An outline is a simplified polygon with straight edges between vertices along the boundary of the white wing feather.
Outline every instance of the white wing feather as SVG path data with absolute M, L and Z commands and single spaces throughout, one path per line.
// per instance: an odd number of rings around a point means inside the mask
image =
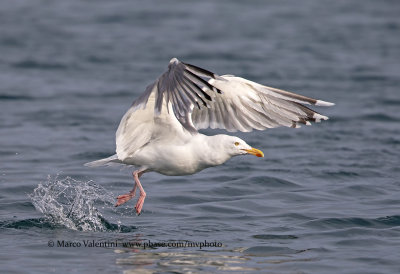
M 303 104 L 308 104 L 324 106 L 331 106 L 333 103 L 317 100 L 289 92 L 261 85 L 257 83 L 242 78 L 229 75 L 225 75 L 215 79 L 210 79 L 209 83 L 213 86 L 222 91 L 222 94 L 216 94 L 211 103 L 209 108 L 193 109 L 192 118 L 193 123 L 197 129 L 212 128 L 220 128 L 229 131 L 240 131 L 247 132 L 254 129 L 261 130 L 280 126 L 293 127 L 300 127 L 300 124 L 311 125 L 310 121 L 319 122 L 328 118 L 302 105 Z
M 158 141 L 161 137 L 164 140 L 180 137 L 184 141 L 189 134 L 175 117 L 173 113 L 171 104 L 169 102 L 168 109 L 165 101 L 163 104 L 163 108 L 160 114 L 156 114 L 154 109 L 156 98 L 154 89 L 149 97 L 145 108 L 139 108 L 131 107 L 122 118 L 116 133 L 116 153 L 119 160 L 124 161 L 130 158 L 139 150 L 150 142 Z M 154 87 L 155 90 L 158 87 Z

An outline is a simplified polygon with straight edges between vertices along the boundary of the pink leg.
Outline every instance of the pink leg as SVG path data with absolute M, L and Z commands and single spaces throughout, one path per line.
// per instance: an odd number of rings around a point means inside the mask
M 140 176 L 146 171 L 134 171 L 133 174 L 133 178 L 134 176 L 135 183 L 134 187 L 129 193 L 121 195 L 117 197 L 117 202 L 114 207 L 116 207 L 125 203 L 131 199 L 135 197 L 136 189 L 139 186 L 140 194 L 139 198 L 135 207 L 137 214 L 139 214 L 140 215 L 146 195 L 146 194 L 139 180 Z
M 134 175 L 137 187 L 138 187 L 140 191 L 140 195 L 136 204 L 135 207 L 137 213 L 139 216 L 143 207 L 144 202 L 146 195 L 146 193 L 143 188 L 139 180 L 139 176 L 142 174 L 135 173 Z

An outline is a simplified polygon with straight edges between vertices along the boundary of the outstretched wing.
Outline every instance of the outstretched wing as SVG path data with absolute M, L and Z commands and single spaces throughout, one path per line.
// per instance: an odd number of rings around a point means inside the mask
M 138 99 L 134 101 L 132 106 L 134 110 L 141 108 L 145 108 L 150 95 L 154 93 L 155 97 L 154 111 L 156 116 L 161 114 L 163 106 L 167 106 L 171 105 L 173 113 L 180 123 L 188 130 L 192 132 L 197 131 L 192 122 L 191 115 L 194 108 L 208 108 L 212 99 L 217 94 L 222 92 L 208 81 L 214 79 L 219 79 L 219 76 L 211 72 L 201 68 L 178 61 L 175 57 L 170 62 L 167 71 L 163 74 L 152 84 L 148 86 L 146 90 Z
M 285 91 L 261 85 L 257 83 L 242 78 L 229 75 L 225 75 L 209 81 L 212 86 L 223 92 L 216 94 L 212 101 L 209 108 L 193 109 L 192 118 L 193 123 L 197 129 L 212 128 L 221 128 L 231 132 L 236 131 L 248 132 L 254 129 L 260 130 L 282 126 L 291 127 L 300 127 L 300 124 L 311 125 L 310 121 L 319 122 L 329 118 L 320 114 L 303 105 L 308 104 L 320 106 L 330 106 L 334 104 Z

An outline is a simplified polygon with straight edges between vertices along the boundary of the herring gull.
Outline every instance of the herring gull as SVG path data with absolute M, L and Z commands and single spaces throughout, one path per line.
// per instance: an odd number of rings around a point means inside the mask
M 311 125 L 310 121 L 319 122 L 328 118 L 303 105 L 330 106 L 335 104 L 262 85 L 234 75 L 219 75 L 196 66 L 185 63 L 173 57 L 168 66 L 168 70 L 153 83 L 147 87 L 144 93 L 136 99 L 122 118 L 116 133 L 116 154 L 107 158 L 87 163 L 86 166 L 100 166 L 115 163 L 137 166 L 137 170 L 133 171 L 134 187 L 129 193 L 117 196 L 116 207 L 135 197 L 136 189 L 139 188 L 140 194 L 135 207 L 137 215 L 141 213 L 146 194 L 139 179 L 146 172 L 157 172 L 169 176 L 194 174 L 204 169 L 222 164 L 234 156 L 248 154 L 263 157 L 263 152 L 250 146 L 240 138 L 223 134 L 208 136 L 198 132 L 199 129 L 212 128 L 224 129 L 230 132 L 240 131 L 247 132 L 282 126 L 297 128 L 300 124 Z

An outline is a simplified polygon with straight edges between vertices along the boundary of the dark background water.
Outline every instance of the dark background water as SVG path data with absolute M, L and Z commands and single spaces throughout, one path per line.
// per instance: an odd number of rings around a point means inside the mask
M 188 2 L 172 1 L 60 1 L 18 0 L 2 2 L 0 9 L 0 258 L 4 273 L 83 272 L 211 272 L 220 271 L 298 273 L 399 273 L 400 235 L 399 167 L 400 131 L 400 5 L 398 1 L 209 1 Z M 265 152 L 265 158 L 238 157 L 219 167 L 186 177 L 169 177 L 156 174 L 147 174 L 141 178 L 147 195 L 142 216 L 135 216 L 132 202 L 121 208 L 113 209 L 113 197 L 129 190 L 133 184 L 129 169 L 107 168 L 88 169 L 83 163 L 114 154 L 114 134 L 121 117 L 144 88 L 163 72 L 172 56 L 222 74 L 235 74 L 258 82 L 336 103 L 335 107 L 317 110 L 331 117 L 329 121 L 295 130 L 283 128 L 237 135 Z M 216 241 L 224 245 L 219 248 L 90 248 L 48 247 L 48 242 L 59 240 L 80 242 L 84 240 L 133 242 Z

